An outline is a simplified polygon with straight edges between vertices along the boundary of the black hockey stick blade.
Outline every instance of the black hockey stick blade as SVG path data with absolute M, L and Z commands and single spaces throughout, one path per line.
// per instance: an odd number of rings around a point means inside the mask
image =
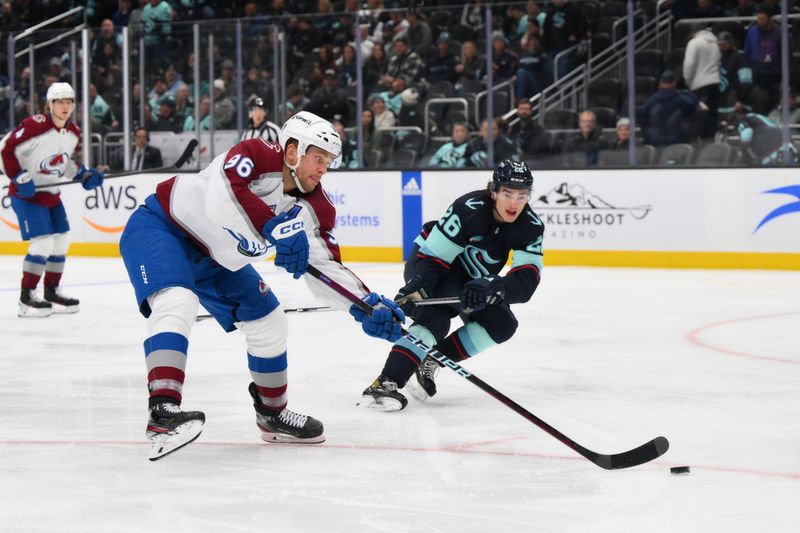
M 429 346 L 403 328 L 404 338 L 425 352 L 427 356 L 433 358 L 511 409 L 596 465 L 607 470 L 615 470 L 633 467 L 649 462 L 663 455 L 670 448 L 666 437 L 658 437 L 634 449 L 616 454 L 601 454 L 585 448 L 512 400 L 434 348 Z M 308 265 L 308 274 L 324 283 L 368 314 L 373 313 L 373 308 L 337 282 L 331 279 L 313 265 Z
M 183 152 L 176 161 L 173 168 L 180 169 L 192 156 L 195 149 L 199 143 L 197 139 L 191 139 L 187 145 Z
M 627 468 L 637 466 L 651 461 L 663 455 L 669 448 L 669 442 L 664 436 L 660 436 L 634 449 L 625 452 L 609 455 L 596 453 L 585 450 L 594 457 L 587 455 L 583 455 L 588 459 L 597 465 L 607 470 L 614 470 Z

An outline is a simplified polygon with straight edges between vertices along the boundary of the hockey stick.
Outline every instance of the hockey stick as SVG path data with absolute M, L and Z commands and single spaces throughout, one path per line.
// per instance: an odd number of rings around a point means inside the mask
M 319 311 L 330 311 L 335 310 L 331 307 L 325 306 L 319 306 L 317 307 L 304 307 L 290 308 L 284 309 L 284 313 L 301 313 Z M 211 314 L 201 314 L 196 317 L 195 321 L 197 322 L 213 318 Z
M 460 298 L 456 297 L 444 297 L 440 298 L 431 298 L 413 301 L 414 305 L 418 307 L 423 306 L 441 305 L 456 304 L 460 304 Z
M 198 144 L 197 139 L 191 139 L 187 144 L 184 150 L 176 161 L 172 166 L 166 166 L 147 170 L 151 173 L 166 172 L 176 170 L 183 166 L 191 157 Z M 135 175 L 142 174 L 141 170 L 136 171 L 129 171 L 113 174 L 105 175 L 105 180 Z M 81 183 L 81 180 L 62 182 L 38 186 L 36 190 L 53 187 Z
M 480 379 L 434 348 L 429 346 L 403 328 L 402 330 L 404 338 L 450 369 L 511 409 L 596 465 L 607 470 L 614 470 L 632 467 L 654 460 L 664 454 L 669 449 L 669 442 L 665 437 L 660 436 L 636 448 L 625 452 L 614 454 L 603 454 L 592 451 L 582 446 L 527 410 Z M 312 265 L 309 264 L 307 273 L 324 283 L 368 314 L 372 313 L 374 309 L 344 287 L 328 277 Z

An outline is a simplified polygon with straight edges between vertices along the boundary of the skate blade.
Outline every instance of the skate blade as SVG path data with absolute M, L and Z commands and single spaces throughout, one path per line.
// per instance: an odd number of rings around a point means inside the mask
M 356 407 L 361 407 L 379 411 L 385 411 L 390 412 L 403 410 L 405 406 L 402 402 L 392 398 L 383 398 L 377 399 L 368 395 L 364 395 L 361 402 L 356 403 Z
M 50 316 L 52 313 L 52 308 L 37 308 L 31 307 L 20 303 L 18 313 L 18 317 L 25 318 L 41 318 Z
M 204 422 L 199 420 L 193 420 L 180 425 L 172 432 L 154 435 L 149 438 L 151 445 L 149 460 L 154 461 L 158 460 L 189 444 L 198 438 L 203 428 Z
M 265 442 L 273 444 L 317 444 L 325 441 L 325 436 L 322 434 L 316 437 L 305 438 L 301 438 L 281 433 L 274 433 L 261 430 L 261 439 Z
M 405 389 L 414 399 L 421 402 L 425 402 L 431 397 L 423 387 L 412 377 L 406 384 Z
M 51 303 L 52 309 L 53 314 L 73 314 L 79 312 L 79 305 L 70 306 L 60 305 L 62 304 Z

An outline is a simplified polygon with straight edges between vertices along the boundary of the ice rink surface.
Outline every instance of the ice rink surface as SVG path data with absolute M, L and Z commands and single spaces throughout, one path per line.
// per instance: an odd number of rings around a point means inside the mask
M 608 472 L 597 467 L 447 368 L 438 374 L 439 394 L 425 405 L 412 400 L 405 412 L 383 413 L 355 407 L 361 392 L 381 369 L 390 344 L 366 337 L 345 312 L 290 314 L 289 371 L 290 408 L 323 420 L 328 441 L 320 445 L 270 445 L 260 441 L 249 394 L 244 339 L 238 332 L 226 334 L 211 320 L 198 322 L 192 334 L 183 406 L 207 413 L 206 429 L 195 443 L 158 462 L 149 462 L 145 433 L 147 391 L 142 346 L 146 332 L 120 259 L 69 258 L 62 284 L 66 293 L 81 299 L 81 313 L 40 319 L 16 318 L 21 257 L 0 257 L 0 325 L 3 343 L 0 377 L 0 532 L 398 532 L 797 532 L 800 526 L 800 272 L 658 270 L 546 267 L 540 288 L 529 304 L 514 306 L 521 326 L 512 340 L 464 364 L 470 371 L 584 446 L 602 453 L 621 452 L 663 434 L 672 448 L 659 460 L 633 469 Z M 304 283 L 293 281 L 266 263 L 259 267 L 286 307 L 316 305 Z M 374 289 L 392 296 L 402 281 L 400 264 L 351 264 L 352 268 Z M 670 475 L 670 466 L 691 465 L 691 475 Z

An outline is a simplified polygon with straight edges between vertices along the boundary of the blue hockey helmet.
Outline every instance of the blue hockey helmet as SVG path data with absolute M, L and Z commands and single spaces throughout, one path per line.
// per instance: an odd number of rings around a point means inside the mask
M 513 189 L 525 190 L 530 193 L 532 189 L 534 179 L 530 170 L 525 162 L 519 162 L 508 159 L 500 162 L 497 166 L 492 176 L 491 191 L 496 192 L 501 186 Z

